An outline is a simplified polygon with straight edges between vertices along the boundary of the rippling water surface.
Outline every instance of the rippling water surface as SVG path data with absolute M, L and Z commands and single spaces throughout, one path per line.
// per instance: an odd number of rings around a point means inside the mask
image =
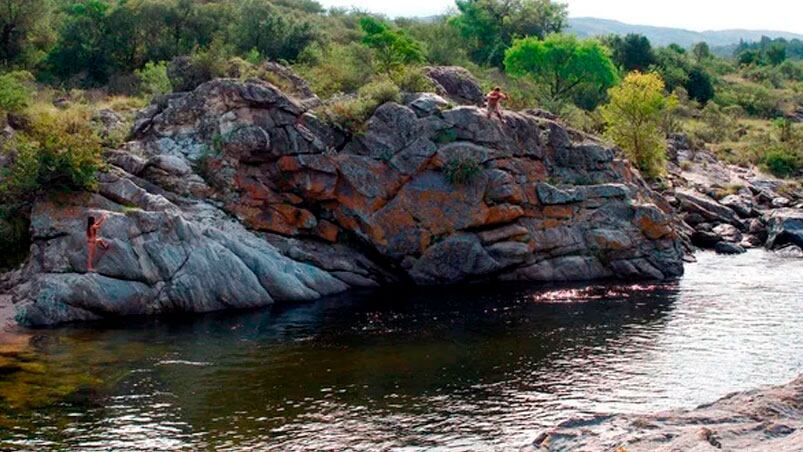
M 450 448 L 460 450 L 507 450 L 529 443 L 541 429 L 569 418 L 601 412 L 641 412 L 695 406 L 737 390 L 786 382 L 803 371 L 803 263 L 758 251 L 731 258 L 702 253 L 680 281 L 657 285 L 618 284 L 553 288 L 514 286 L 351 294 L 306 305 L 251 312 L 208 315 L 189 319 L 139 319 L 111 325 L 82 325 L 40 332 L 31 341 L 33 347 L 0 370 L 0 445 L 4 448 L 170 449 L 353 450 Z

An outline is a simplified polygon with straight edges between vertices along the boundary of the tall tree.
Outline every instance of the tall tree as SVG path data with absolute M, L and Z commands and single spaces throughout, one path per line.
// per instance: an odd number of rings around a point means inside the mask
M 44 50 L 51 41 L 51 31 L 49 27 L 49 18 L 53 8 L 50 0 L 0 0 L 0 63 L 4 66 L 33 64 L 31 52 Z
M 645 71 L 655 62 L 655 56 L 649 39 L 642 35 L 636 34 L 628 34 L 623 38 L 616 35 L 604 39 L 604 43 L 611 48 L 613 61 L 624 71 L 628 72 L 636 70 Z
M 695 44 L 692 50 L 692 54 L 693 54 L 698 64 L 700 64 L 708 60 L 712 57 L 711 51 L 709 45 L 705 42 L 700 42 Z
M 666 114 L 676 102 L 674 98 L 666 96 L 664 83 L 656 73 L 643 74 L 638 72 L 628 74 L 622 84 L 609 90 L 610 102 L 601 108 L 602 115 L 607 124 L 606 136 L 623 148 L 628 158 L 648 177 L 653 178 L 660 176 L 664 170 L 666 159 L 666 148 L 665 137 L 661 129 L 661 124 Z
M 618 82 L 618 73 L 605 48 L 596 40 L 581 40 L 569 35 L 551 35 L 542 41 L 534 37 L 517 40 L 507 52 L 504 62 L 506 70 L 513 77 L 529 77 L 546 86 L 552 99 L 560 99 L 569 100 L 578 92 L 585 89 L 607 89 Z
M 471 58 L 478 64 L 502 65 L 505 52 L 516 38 L 531 36 L 542 38 L 549 34 L 561 31 L 565 27 L 567 16 L 567 5 L 549 0 L 456 0 L 458 14 L 449 22 L 458 29 L 469 46 Z
M 389 74 L 400 67 L 407 64 L 422 62 L 424 55 L 421 44 L 402 32 L 393 30 L 387 25 L 371 17 L 366 17 L 360 20 L 360 26 L 364 33 L 363 43 L 374 51 L 377 63 L 378 69 Z

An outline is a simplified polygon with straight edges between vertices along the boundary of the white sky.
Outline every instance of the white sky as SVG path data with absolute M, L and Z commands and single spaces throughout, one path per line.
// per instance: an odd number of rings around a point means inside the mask
M 741 28 L 745 29 L 785 31 L 803 34 L 803 0 L 600 0 L 562 0 L 569 4 L 570 17 L 593 17 L 618 20 L 630 24 L 663 26 L 682 28 L 699 31 Z M 317 0 L 325 6 L 355 7 L 393 17 L 400 16 L 429 16 L 439 14 L 454 6 L 453 0 Z

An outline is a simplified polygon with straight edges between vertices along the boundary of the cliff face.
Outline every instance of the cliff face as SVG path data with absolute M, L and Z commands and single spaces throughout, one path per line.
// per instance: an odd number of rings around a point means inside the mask
M 443 284 L 490 280 L 563 281 L 612 277 L 661 279 L 682 275 L 682 246 L 670 210 L 609 147 L 531 112 L 505 112 L 503 120 L 485 118 L 484 111 L 472 106 L 453 106 L 437 94 L 408 95 L 407 104 L 387 103 L 378 108 L 360 133 L 348 134 L 324 123 L 302 105 L 308 105 L 263 82 L 221 79 L 205 83 L 192 92 L 173 95 L 143 110 L 133 130 L 134 140 L 108 154 L 98 193 L 70 195 L 39 202 L 32 213 L 33 251 L 15 291 L 19 321 L 37 325 L 121 315 L 182 311 L 201 312 L 234 307 L 262 306 L 277 301 L 309 300 L 352 288 L 396 283 Z M 111 244 L 110 250 L 99 252 L 95 274 L 86 273 L 85 217 L 105 212 L 111 216 L 100 232 Z

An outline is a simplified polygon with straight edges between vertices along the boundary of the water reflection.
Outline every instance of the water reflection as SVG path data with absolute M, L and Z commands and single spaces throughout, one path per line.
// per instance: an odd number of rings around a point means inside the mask
M 609 411 L 646 411 L 706 402 L 733 390 L 790 379 L 803 368 L 798 332 L 803 324 L 800 263 L 757 252 L 729 259 L 703 254 L 682 281 L 658 285 L 600 285 L 535 289 L 531 286 L 481 286 L 461 289 L 366 292 L 337 297 L 306 305 L 188 318 L 126 320 L 118 324 L 82 325 L 40 333 L 39 350 L 25 359 L 43 367 L 36 371 L 16 369 L 1 376 L 0 438 L 9 446 L 169 449 L 209 447 L 290 450 L 327 450 L 446 446 L 455 449 L 504 449 L 525 444 L 540 429 L 572 416 Z M 52 384 L 63 388 L 42 398 L 33 395 Z

